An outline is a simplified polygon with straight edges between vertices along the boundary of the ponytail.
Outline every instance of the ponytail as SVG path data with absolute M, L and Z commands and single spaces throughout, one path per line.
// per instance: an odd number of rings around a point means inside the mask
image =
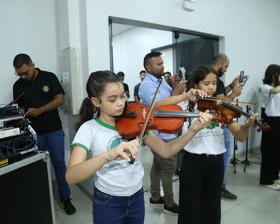
M 81 106 L 79 114 L 79 118 L 77 122 L 74 127 L 76 132 L 78 130 L 82 124 L 94 118 L 97 111 L 97 108 L 94 106 L 89 98 L 85 98 L 82 103 Z

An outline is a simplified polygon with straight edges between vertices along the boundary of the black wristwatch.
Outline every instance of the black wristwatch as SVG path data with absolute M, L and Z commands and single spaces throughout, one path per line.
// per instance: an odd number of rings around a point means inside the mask
M 229 86 L 233 89 L 234 87 L 231 83 Z

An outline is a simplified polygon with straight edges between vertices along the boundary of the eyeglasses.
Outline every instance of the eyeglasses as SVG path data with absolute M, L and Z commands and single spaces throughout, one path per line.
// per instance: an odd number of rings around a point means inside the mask
M 19 73 L 15 72 L 15 75 L 22 77 L 23 76 L 28 76 L 30 72 L 30 65 L 28 70 L 29 71 L 27 71 L 23 73 Z

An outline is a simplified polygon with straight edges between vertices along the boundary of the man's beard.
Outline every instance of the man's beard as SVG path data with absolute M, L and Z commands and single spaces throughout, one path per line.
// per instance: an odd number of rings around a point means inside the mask
M 222 68 L 220 68 L 219 70 L 218 68 L 218 73 L 219 77 L 222 77 L 224 74 L 224 72 L 222 72 Z
M 153 75 L 157 77 L 160 78 L 164 75 L 164 72 L 159 72 Z

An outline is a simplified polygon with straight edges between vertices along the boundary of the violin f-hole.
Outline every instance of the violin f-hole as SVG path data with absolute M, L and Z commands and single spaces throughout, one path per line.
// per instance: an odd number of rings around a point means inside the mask
M 143 127 L 144 123 L 145 122 L 141 122 L 139 123 L 138 123 L 137 127 L 141 129 Z M 151 123 L 152 121 L 150 118 L 147 124 Z

